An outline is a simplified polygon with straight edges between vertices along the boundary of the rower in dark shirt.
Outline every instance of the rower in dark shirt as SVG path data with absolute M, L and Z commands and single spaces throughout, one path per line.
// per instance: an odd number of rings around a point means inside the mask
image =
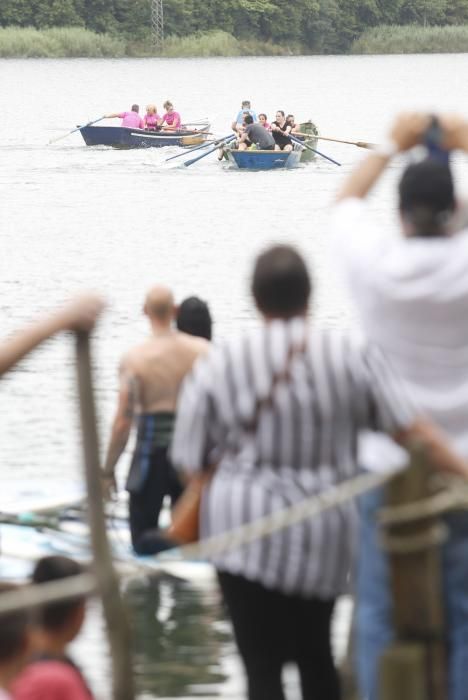
M 288 135 L 292 130 L 291 125 L 286 120 L 284 111 L 278 110 L 276 113 L 276 119 L 272 122 L 271 127 L 272 134 L 277 147 L 281 150 L 286 151 L 291 151 L 293 147 L 292 143 Z
M 275 141 L 271 133 L 267 130 L 259 123 L 255 123 L 251 114 L 246 115 L 244 120 L 245 124 L 245 131 L 241 134 L 238 146 L 239 150 L 245 150 L 254 143 L 259 150 L 275 150 Z

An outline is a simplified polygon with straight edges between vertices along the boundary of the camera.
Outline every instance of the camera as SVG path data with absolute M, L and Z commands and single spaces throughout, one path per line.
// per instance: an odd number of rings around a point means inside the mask
M 433 159 L 445 165 L 449 165 L 449 151 L 443 147 L 442 143 L 443 141 L 443 132 L 438 119 L 436 116 L 432 116 L 430 124 L 423 136 L 423 145 L 427 148 L 428 157 Z

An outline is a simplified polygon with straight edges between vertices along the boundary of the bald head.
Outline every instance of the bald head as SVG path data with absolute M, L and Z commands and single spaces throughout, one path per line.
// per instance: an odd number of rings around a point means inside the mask
M 175 308 L 173 295 L 171 291 L 166 287 L 158 285 L 148 291 L 145 301 L 144 310 L 147 316 L 152 320 L 158 321 L 160 323 L 168 323 L 173 319 Z

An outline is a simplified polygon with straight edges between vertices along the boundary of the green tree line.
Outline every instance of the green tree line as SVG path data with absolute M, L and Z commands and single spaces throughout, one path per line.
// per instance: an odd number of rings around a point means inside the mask
M 303 48 L 315 53 L 340 53 L 348 51 L 353 41 L 366 30 L 381 25 L 403 25 L 416 24 L 424 26 L 467 24 L 468 20 L 468 0 L 371 0 L 295 0 L 288 2 L 281 0 L 167 0 L 164 4 L 165 34 L 179 37 L 221 29 L 240 39 L 252 39 Z M 143 41 L 149 38 L 151 19 L 151 0 L 0 0 L 0 26 L 34 27 L 39 29 L 68 26 L 78 26 L 97 32 L 124 36 L 131 41 Z

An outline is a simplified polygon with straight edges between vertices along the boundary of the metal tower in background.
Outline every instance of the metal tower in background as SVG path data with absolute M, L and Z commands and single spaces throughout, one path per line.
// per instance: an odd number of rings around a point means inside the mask
M 163 5 L 163 0 L 151 0 L 151 13 L 152 35 L 153 45 L 158 51 L 162 49 L 164 38 L 164 28 Z

